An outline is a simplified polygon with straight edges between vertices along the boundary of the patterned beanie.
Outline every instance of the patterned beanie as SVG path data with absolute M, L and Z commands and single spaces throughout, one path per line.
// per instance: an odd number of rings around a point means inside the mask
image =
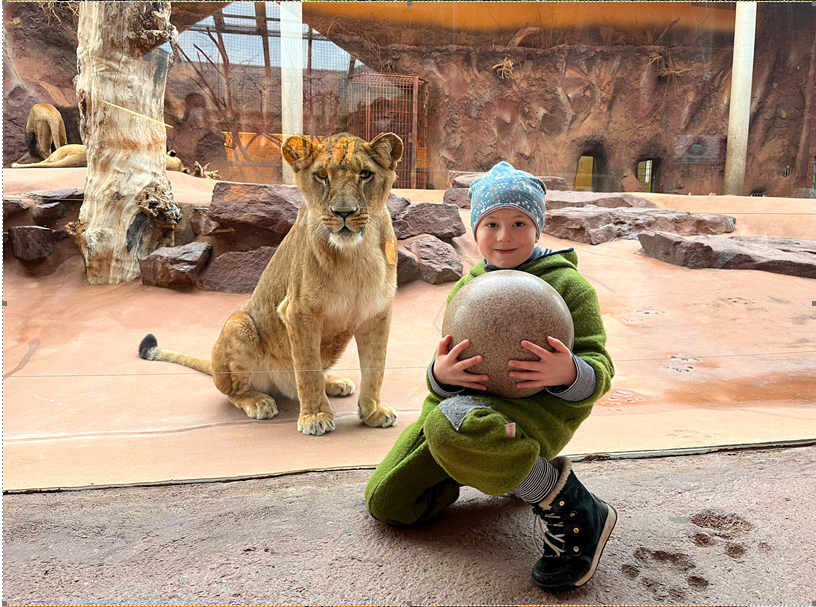
M 509 163 L 502 161 L 494 166 L 489 172 L 474 181 L 470 187 L 468 194 L 471 200 L 471 225 L 475 239 L 476 230 L 481 220 L 488 214 L 500 208 L 513 207 L 528 215 L 536 224 L 536 240 L 538 239 L 545 221 L 545 201 L 546 187 L 543 181 L 526 172 L 516 169 Z

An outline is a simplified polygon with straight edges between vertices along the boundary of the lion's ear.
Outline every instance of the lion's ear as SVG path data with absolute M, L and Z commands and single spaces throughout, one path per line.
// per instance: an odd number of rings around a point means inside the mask
M 316 155 L 316 149 L 308 139 L 298 135 L 287 138 L 281 148 L 283 155 L 285 159 L 296 173 L 314 162 Z
M 403 153 L 403 142 L 395 133 L 382 133 L 374 138 L 369 144 L 375 153 L 374 159 L 382 166 L 391 170 L 394 170 Z

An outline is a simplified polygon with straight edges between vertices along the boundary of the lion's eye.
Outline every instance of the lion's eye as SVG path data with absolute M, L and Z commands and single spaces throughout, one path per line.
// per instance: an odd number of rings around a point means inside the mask
M 367 170 L 362 170 L 359 174 L 360 179 L 365 180 L 369 179 L 373 174 L 372 172 Z
M 315 177 L 319 180 L 322 181 L 328 181 L 328 173 L 325 169 L 321 169 L 315 173 Z

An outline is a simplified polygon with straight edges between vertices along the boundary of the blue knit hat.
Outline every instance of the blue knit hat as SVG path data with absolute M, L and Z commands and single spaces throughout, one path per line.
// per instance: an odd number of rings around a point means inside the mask
M 535 222 L 537 230 L 536 239 L 538 239 L 545 221 L 545 201 L 546 187 L 543 181 L 526 172 L 516 169 L 509 163 L 502 161 L 494 166 L 489 172 L 474 181 L 470 187 L 468 194 L 471 200 L 471 225 L 474 235 L 481 220 L 489 213 L 503 207 L 513 207 L 528 215 Z

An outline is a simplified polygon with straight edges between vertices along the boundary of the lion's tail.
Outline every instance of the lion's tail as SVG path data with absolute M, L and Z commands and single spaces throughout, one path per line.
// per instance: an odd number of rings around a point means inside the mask
M 158 347 L 157 341 L 154 335 L 148 334 L 141 342 L 139 346 L 139 356 L 145 360 L 162 361 L 170 362 L 184 365 L 199 371 L 212 375 L 212 364 L 209 359 L 201 358 L 163 349 Z

